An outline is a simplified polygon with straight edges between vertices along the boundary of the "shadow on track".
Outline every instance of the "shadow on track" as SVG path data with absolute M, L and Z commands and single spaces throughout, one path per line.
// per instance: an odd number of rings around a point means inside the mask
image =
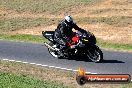
M 73 57 L 75 58 L 71 57 L 73 58 L 69 58 L 66 60 L 70 60 L 81 61 L 88 62 L 92 62 L 89 58 L 82 56 L 78 56 L 80 57 Z M 101 62 L 97 62 L 100 63 L 125 63 L 125 62 L 117 60 L 104 60 Z M 94 62 L 93 61 L 93 63 L 94 63 Z
M 124 63 L 126 62 L 115 60 L 103 60 L 102 64 L 103 63 Z

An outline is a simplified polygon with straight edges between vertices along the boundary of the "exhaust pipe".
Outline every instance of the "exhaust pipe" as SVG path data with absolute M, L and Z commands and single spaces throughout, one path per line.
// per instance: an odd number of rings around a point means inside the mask
M 53 49 L 51 50 L 55 51 L 57 50 L 48 44 L 49 43 L 44 42 L 44 45 L 50 49 Z

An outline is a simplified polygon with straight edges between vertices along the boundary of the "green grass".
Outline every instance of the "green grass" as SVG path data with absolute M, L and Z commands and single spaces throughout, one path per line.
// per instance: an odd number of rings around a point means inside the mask
M 117 27 L 127 27 L 128 25 L 132 25 L 132 17 L 130 16 L 114 16 L 110 17 L 81 17 L 75 20 L 77 20 L 77 23 L 88 24 L 92 24 L 103 23 Z
M 56 18 L 50 18 L 52 19 L 44 18 L 29 18 L 19 17 L 17 18 L 1 18 L 0 21 L 0 30 L 2 31 L 6 31 L 4 32 L 9 31 L 7 32 L 12 31 L 14 31 L 20 29 L 24 29 L 34 27 L 41 26 L 45 26 L 49 25 L 56 24 L 58 23 L 58 19 Z
M 15 31 L 16 30 L 30 28 L 40 26 L 46 26 L 53 25 L 57 25 L 58 23 L 61 19 L 59 18 L 28 18 L 22 17 L 18 17 L 16 18 L 1 18 L 0 21 L 0 31 L 3 32 Z M 93 24 L 100 23 L 104 23 L 118 27 L 126 27 L 132 23 L 132 17 L 129 17 L 124 16 L 120 17 L 87 17 L 75 18 L 75 20 L 77 23 L 84 24 Z
M 58 84 L 55 82 L 46 80 L 44 81 L 33 78 L 25 75 L 18 74 L 6 73 L 0 72 L 0 88 L 69 88 L 67 87 L 62 84 Z
M 61 84 L 65 86 L 68 86 L 68 84 L 64 79 L 64 78 L 68 78 L 69 79 L 74 78 L 75 74 L 71 71 L 66 71 L 53 68 L 38 66 L 29 64 L 25 64 L 20 62 L 13 62 L 0 60 L 0 65 L 1 69 L 0 72 L 5 73 L 15 74 L 16 76 L 16 74 L 21 75 L 24 77 L 29 77 L 35 79 L 43 80 L 46 81 L 50 80 L 54 83 L 58 85 L 59 83 L 59 85 Z M 44 87 L 42 88 L 46 88 L 48 87 Z M 17 87 L 20 88 L 22 87 Z M 67 81 L 69 81 L 68 79 Z M 71 86 L 70 84 L 69 86 Z M 34 88 L 33 86 L 32 88 Z
M 7 40 L 23 41 L 29 42 L 27 41 L 34 42 L 41 42 L 48 41 L 42 36 L 38 35 L 34 35 L 20 34 L 12 35 L 8 34 L 10 35 L 4 34 L 0 34 L 0 39 Z M 107 48 L 120 49 L 132 50 L 132 44 L 122 44 L 110 42 L 101 40 L 102 39 L 97 39 L 97 45 L 98 45 L 103 48 Z
M 83 5 L 91 3 L 89 2 L 94 2 L 97 0 L 0 0 L 0 7 L 8 9 L 14 10 L 18 12 L 31 12 L 36 13 L 49 12 L 53 14 L 53 13 L 57 13 L 62 10 L 65 10 L 66 7 L 69 11 L 72 7 L 76 6 L 80 6 L 79 5 L 83 4 Z
M 97 43 L 100 47 L 107 48 L 119 49 L 132 50 L 132 44 L 128 44 L 116 43 L 112 42 L 104 41 L 100 39 L 99 40 L 98 38 Z
M 78 85 L 74 83 L 77 82 L 75 80 L 76 73 L 70 72 L 72 71 L 67 71 L 51 68 L 38 66 L 27 64 L 14 62 L 4 61 L 0 61 L 0 65 L 1 69 L 0 74 L 0 88 L 67 88 L 69 87 L 74 88 L 78 88 Z M 99 86 L 101 88 L 106 87 L 110 88 L 114 88 L 116 85 L 116 88 L 131 88 L 132 84 L 132 83 L 130 83 L 128 84 L 96 84 L 86 84 L 83 86 L 81 87 L 86 88 L 97 87 Z M 61 77 L 63 78 L 67 77 L 66 78 L 62 83 Z M 56 82 L 55 78 L 59 78 L 61 80 L 57 80 Z M 65 81 L 70 81 L 67 83 L 63 82 Z M 52 79 L 48 80 L 50 79 L 46 79 L 50 77 Z M 74 79 L 74 82 L 73 81 Z
M 22 34 L 10 35 L 4 34 L 0 34 L 0 39 L 9 40 L 23 41 L 28 42 L 28 41 L 33 42 L 43 42 L 47 39 L 44 39 L 44 37 L 37 35 L 30 35 Z
M 132 86 L 132 81 L 131 83 L 124 85 L 126 84 L 122 84 L 121 88 L 131 88 Z

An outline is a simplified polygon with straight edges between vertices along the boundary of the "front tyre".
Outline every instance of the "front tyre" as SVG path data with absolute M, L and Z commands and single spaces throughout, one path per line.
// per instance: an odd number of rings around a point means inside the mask
M 98 46 L 94 45 L 96 46 L 91 46 L 93 47 L 89 50 L 88 51 L 87 55 L 91 61 L 96 63 L 104 61 L 103 60 L 103 54 L 101 50 L 100 50 Z

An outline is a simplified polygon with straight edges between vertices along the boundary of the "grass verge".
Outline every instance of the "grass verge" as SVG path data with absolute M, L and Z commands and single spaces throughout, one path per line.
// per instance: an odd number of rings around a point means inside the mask
M 69 88 L 61 84 L 58 84 L 54 82 L 46 80 L 47 81 L 42 80 L 44 81 L 36 79 L 25 75 L 19 74 L 14 74 L 10 73 L 0 72 L 0 88 Z
M 59 18 L 46 18 L 38 17 L 32 18 L 20 17 L 12 18 L 0 17 L 1 18 L 0 21 L 0 31 L 3 32 L 15 31 L 16 30 L 29 28 L 41 26 L 57 25 L 58 23 L 61 19 Z M 132 17 L 127 16 L 123 16 L 119 17 L 114 16 L 112 17 L 83 17 L 74 19 L 78 22 L 76 23 L 85 24 L 91 24 L 104 23 L 110 25 L 112 25 L 116 27 L 128 27 L 126 26 L 131 25 L 132 21 L 131 22 L 132 18 Z
M 19 34 L 13 35 L 1 34 L 0 35 L 0 39 L 7 40 L 23 41 L 28 42 L 28 41 L 33 42 L 43 42 L 47 40 L 42 36 L 36 35 Z M 116 43 L 105 41 L 104 41 L 101 39 L 97 39 L 97 45 L 98 45 L 103 48 L 108 48 L 119 49 L 132 50 L 132 45 L 130 44 L 122 44 Z
M 59 22 L 57 21 L 60 19 L 54 18 L 49 18 L 51 19 L 47 18 L 29 18 L 21 17 L 17 17 L 15 18 L 1 18 L 0 21 L 0 31 L 5 32 L 15 31 L 16 30 L 30 28 L 40 26 L 45 26 L 52 25 Z
M 69 87 L 74 88 L 80 88 L 81 87 L 76 83 L 75 76 L 76 78 L 76 76 L 74 72 L 62 70 L 56 69 L 54 68 L 44 67 L 33 65 L 20 63 L 16 62 L 0 61 L 0 88 L 65 88 Z M 83 87 L 82 85 L 81 88 L 97 88 L 95 87 L 102 88 L 106 87 L 109 88 L 131 88 L 132 84 L 132 83 L 128 83 L 130 84 L 85 84 Z
M 29 42 L 27 41 L 32 42 L 43 42 L 47 40 L 43 37 L 38 35 L 34 35 L 20 34 L 13 35 L 7 34 L 0 34 L 0 39 L 7 40 L 21 41 Z
M 108 41 L 104 41 L 101 39 L 97 39 L 97 43 L 100 47 L 107 48 L 111 48 L 119 50 L 121 49 L 124 50 L 132 50 L 132 44 L 128 44 L 116 43 Z
M 75 82 L 76 85 L 75 77 L 74 79 L 75 74 L 73 72 L 69 71 L 61 70 L 53 68 L 37 66 L 35 65 L 26 64 L 15 62 L 1 61 L 0 59 L 0 85 L 1 83 L 0 88 L 1 88 L 2 85 L 4 86 L 2 88 L 9 88 L 7 87 L 12 88 L 66 88 L 71 86 L 71 83 L 73 86 Z M 73 84 L 72 82 L 74 81 L 74 83 Z M 76 88 L 75 86 L 74 88 Z
M 132 24 L 132 20 L 131 22 L 132 18 L 131 16 L 113 16 L 111 17 L 82 17 L 77 19 L 77 23 L 88 24 L 92 24 L 103 23 L 114 26 L 115 27 L 127 27 L 127 26 Z

